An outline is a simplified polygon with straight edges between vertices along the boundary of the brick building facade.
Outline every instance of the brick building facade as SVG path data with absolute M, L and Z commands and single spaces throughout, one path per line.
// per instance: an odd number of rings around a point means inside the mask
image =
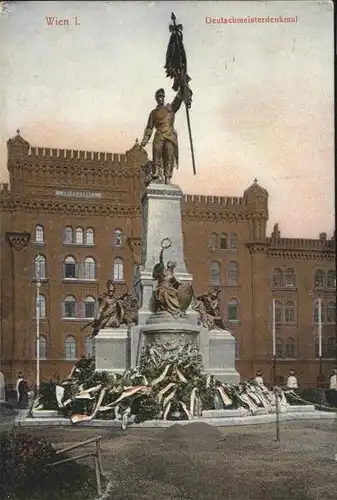
M 38 268 L 41 282 L 39 302 L 41 377 L 46 378 L 56 374 L 64 377 L 79 356 L 91 354 L 92 345 L 88 338 L 90 331 L 81 329 L 94 316 L 96 296 L 101 293 L 108 278 L 114 279 L 118 289 L 131 291 L 134 272 L 140 260 L 140 199 L 144 187 L 141 167 L 146 157 L 137 144 L 124 155 L 32 147 L 19 134 L 8 142 L 8 167 L 11 183 L 2 185 L 0 194 L 1 214 L 1 368 L 7 381 L 14 381 L 19 371 L 24 371 L 31 383 L 35 381 L 36 361 L 36 272 Z M 183 228 L 186 264 L 193 276 L 196 294 L 217 286 L 222 288 L 222 311 L 227 328 L 234 334 L 237 344 L 237 368 L 243 379 L 251 378 L 259 368 L 268 382 L 272 377 L 272 302 L 275 298 L 277 374 L 285 376 L 290 368 L 296 369 L 301 386 L 315 385 L 319 367 L 317 340 L 318 322 L 317 303 L 320 296 L 322 305 L 323 373 L 328 374 L 336 362 L 336 296 L 335 241 L 322 233 L 317 240 L 282 238 L 277 224 L 269 237 L 266 233 L 268 214 L 268 193 L 256 181 L 239 198 L 185 195 L 183 206 Z

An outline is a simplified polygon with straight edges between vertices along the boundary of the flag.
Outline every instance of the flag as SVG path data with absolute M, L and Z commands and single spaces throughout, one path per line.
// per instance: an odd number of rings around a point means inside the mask
M 191 79 L 187 73 L 187 59 L 185 49 L 183 43 L 183 27 L 180 23 L 178 26 L 175 22 L 176 18 L 173 12 L 171 18 L 174 23 L 169 26 L 169 30 L 171 34 L 166 54 L 166 63 L 164 67 L 166 71 L 166 76 L 173 79 L 173 84 L 172 88 L 176 91 L 180 90 L 182 99 L 188 108 L 190 108 L 193 94 L 189 86 Z

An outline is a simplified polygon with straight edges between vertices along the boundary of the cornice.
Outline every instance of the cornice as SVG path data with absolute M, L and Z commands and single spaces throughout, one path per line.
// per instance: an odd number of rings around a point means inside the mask
M 221 211 L 194 208 L 184 208 L 182 213 L 182 217 L 184 220 L 195 221 L 206 221 L 245 222 L 255 220 L 262 221 L 266 221 L 267 219 L 266 215 L 261 213 L 248 212 L 242 211 L 238 212 L 234 211 Z
M 114 205 L 106 203 L 91 203 L 59 201 L 53 200 L 39 201 L 7 200 L 3 200 L 0 204 L 1 210 L 5 212 L 15 212 L 57 214 L 63 214 L 81 216 L 89 215 L 92 216 L 106 216 L 135 217 L 140 216 L 141 208 L 134 205 Z
M 305 260 L 322 260 L 331 261 L 335 260 L 335 253 L 333 250 L 321 249 L 312 249 L 308 250 L 298 249 L 284 249 L 276 250 L 270 248 L 270 242 L 253 242 L 246 244 L 250 254 L 263 254 L 270 258 L 282 259 Z
M 324 260 L 331 261 L 335 260 L 335 252 L 332 250 L 321 249 L 313 250 L 298 250 L 294 249 L 290 250 L 268 250 L 268 256 L 274 258 L 282 258 L 298 260 Z

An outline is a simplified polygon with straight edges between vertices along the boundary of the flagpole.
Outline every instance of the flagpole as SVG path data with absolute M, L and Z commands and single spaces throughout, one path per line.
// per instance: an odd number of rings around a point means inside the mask
M 318 299 L 318 330 L 319 350 L 319 375 L 321 378 L 322 374 L 322 300 L 320 296 Z
M 273 385 L 277 384 L 276 383 L 276 323 L 275 319 L 276 307 L 275 297 L 272 300 L 272 330 L 273 350 Z
M 40 276 L 40 263 L 41 262 L 37 261 L 36 278 L 36 395 L 39 396 L 40 384 L 40 289 L 41 285 Z
M 189 136 L 190 145 L 192 161 L 193 170 L 193 174 L 196 175 L 195 159 L 194 155 L 194 151 L 192 137 L 190 120 L 189 109 L 187 104 L 185 102 L 185 105 L 187 121 Z

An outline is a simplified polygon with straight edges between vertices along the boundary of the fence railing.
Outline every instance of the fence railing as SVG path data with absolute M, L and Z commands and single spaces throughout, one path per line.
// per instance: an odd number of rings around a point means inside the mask
M 100 497 L 102 494 L 102 489 L 101 476 L 104 476 L 100 446 L 100 443 L 102 438 L 101 436 L 94 438 L 78 443 L 57 451 L 57 456 L 62 454 L 78 448 L 83 447 L 94 442 L 96 443 L 96 452 L 86 453 L 72 457 L 48 464 L 46 467 L 52 467 L 69 462 L 74 461 L 92 456 L 94 459 L 95 472 L 96 476 L 97 492 Z

